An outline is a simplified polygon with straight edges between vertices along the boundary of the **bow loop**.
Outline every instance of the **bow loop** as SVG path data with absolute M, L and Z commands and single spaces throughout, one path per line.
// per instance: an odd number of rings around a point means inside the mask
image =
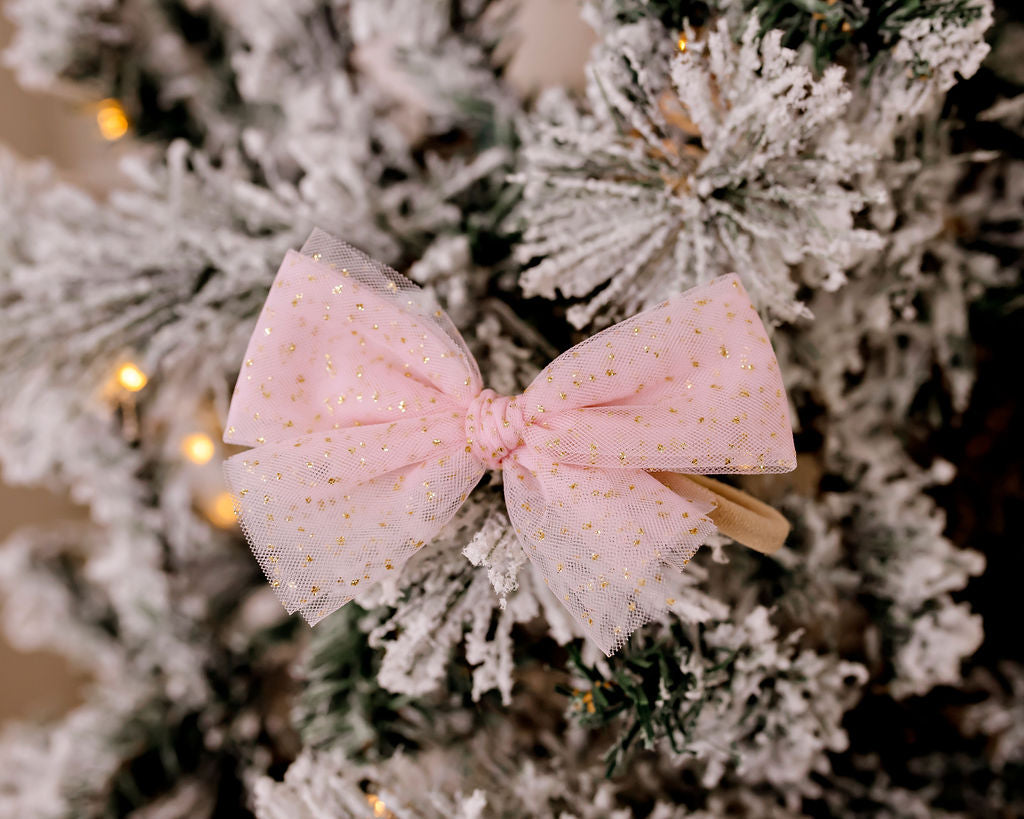
M 253 447 L 225 461 L 225 476 L 236 496 L 240 525 L 284 607 L 315 623 L 376 582 L 394 574 L 450 521 L 487 468 L 501 468 L 510 520 L 528 556 L 586 633 L 608 654 L 620 647 L 630 632 L 672 607 L 674 578 L 720 522 L 738 533 L 758 530 L 759 506 L 735 501 L 741 492 L 677 474 L 781 472 L 796 465 L 785 392 L 766 333 L 737 276 L 723 277 L 603 331 L 559 356 L 517 397 L 484 389 L 476 363 L 462 338 L 432 297 L 392 270 L 317 230 L 299 253 L 289 252 L 278 272 L 248 347 L 229 410 L 225 441 Z M 781 543 L 788 526 L 777 514 L 772 535 L 759 545 L 767 551 Z M 714 517 L 728 497 L 729 515 Z
M 464 406 L 482 387 L 476 363 L 458 332 L 433 298 L 406 279 L 401 287 L 394 281 L 403 277 L 348 246 L 316 230 L 299 254 L 290 250 L 281 265 L 248 346 L 229 410 L 225 441 L 252 446 L 288 435 L 391 421 Z
M 763 326 L 737 276 L 729 274 L 671 299 L 656 307 L 606 329 L 563 353 L 544 369 L 524 393 L 525 414 L 530 425 L 527 440 L 535 449 L 560 462 L 607 468 L 634 468 L 706 474 L 785 472 L 796 466 L 786 397 L 776 361 Z

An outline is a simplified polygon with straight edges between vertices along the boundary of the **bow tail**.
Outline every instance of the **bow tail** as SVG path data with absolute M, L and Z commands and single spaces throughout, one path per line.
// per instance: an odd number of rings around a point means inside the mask
M 225 476 L 235 496 L 239 521 L 252 550 L 280 601 L 289 613 L 297 611 L 312 625 L 353 599 L 374 583 L 397 575 L 409 559 L 447 524 L 484 472 L 482 466 L 472 456 L 455 447 L 420 461 L 359 481 L 347 476 L 310 483 L 286 479 L 292 466 L 287 457 L 265 452 L 258 460 L 236 456 L 225 463 Z
M 528 467 L 527 456 L 507 459 L 504 468 L 505 492 L 510 518 L 527 555 L 540 570 L 549 588 L 581 624 L 584 632 L 609 656 L 622 646 L 632 631 L 664 613 L 674 602 L 677 570 L 681 570 L 716 527 L 708 515 L 714 504 L 670 489 L 644 470 L 606 470 L 567 465 Z

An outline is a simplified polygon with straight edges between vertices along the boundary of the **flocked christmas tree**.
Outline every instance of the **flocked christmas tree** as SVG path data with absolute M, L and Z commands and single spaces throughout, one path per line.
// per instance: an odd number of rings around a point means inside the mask
M 16 646 L 61 651 L 92 674 L 85 702 L 56 723 L 8 728 L 0 745 L 0 814 L 7 816 L 438 816 L 992 816 L 1024 813 L 1024 669 L 1008 628 L 979 615 L 973 587 L 1007 566 L 991 539 L 951 538 L 947 515 L 974 495 L 958 476 L 956 428 L 971 424 L 979 332 L 999 367 L 1018 366 L 999 332 L 1019 302 L 1024 234 L 1024 25 L 1014 4 L 975 0 L 892 2 L 592 0 L 581 11 L 597 33 L 582 98 L 557 88 L 524 100 L 505 81 L 499 55 L 513 9 L 489 0 L 304 0 L 300 3 L 15 1 L 6 8 L 18 28 L 6 58 L 27 86 L 67 87 L 117 102 L 140 148 L 124 167 L 128 182 L 102 202 L 57 181 L 47 169 L 0 154 L 0 451 L 6 480 L 66 490 L 91 512 L 91 523 L 25 529 L 3 546 L 0 567 L 5 632 Z M 279 260 L 319 224 L 436 292 L 499 393 L 520 391 L 551 357 L 594 330 L 722 273 L 737 271 L 770 326 L 797 424 L 798 472 L 756 485 L 795 525 L 786 548 L 767 559 L 718 537 L 691 563 L 669 616 L 642 629 L 610 660 L 598 652 L 539 581 L 510 528 L 498 484 L 487 478 L 440 537 L 389 584 L 372 588 L 311 631 L 278 607 L 218 493 L 221 426 L 246 342 Z

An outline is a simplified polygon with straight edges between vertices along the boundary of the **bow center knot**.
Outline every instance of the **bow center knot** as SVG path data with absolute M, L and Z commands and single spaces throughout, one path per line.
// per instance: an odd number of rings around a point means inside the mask
M 505 396 L 484 388 L 468 406 L 465 426 L 468 444 L 474 454 L 490 468 L 499 469 L 505 457 L 523 444 L 523 434 L 526 424 L 522 409 L 522 396 Z

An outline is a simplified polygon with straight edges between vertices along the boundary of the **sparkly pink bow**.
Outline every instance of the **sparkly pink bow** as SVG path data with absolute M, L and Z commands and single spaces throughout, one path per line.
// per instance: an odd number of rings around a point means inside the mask
M 249 345 L 231 404 L 224 441 L 254 447 L 225 461 L 226 477 L 238 500 L 240 524 L 282 603 L 314 624 L 373 583 L 397 571 L 449 521 L 487 469 L 502 470 L 508 514 L 523 547 L 552 590 L 606 654 L 617 650 L 632 631 L 672 605 L 671 568 L 681 569 L 716 527 L 708 515 L 714 506 L 698 493 L 674 491 L 653 473 L 749 473 L 790 471 L 796 462 L 785 394 L 765 330 L 735 274 L 690 290 L 582 342 L 552 361 L 520 396 L 502 396 L 484 388 L 477 365 L 458 331 L 432 297 L 396 272 L 317 230 L 299 253 L 290 250 L 276 277 Z

